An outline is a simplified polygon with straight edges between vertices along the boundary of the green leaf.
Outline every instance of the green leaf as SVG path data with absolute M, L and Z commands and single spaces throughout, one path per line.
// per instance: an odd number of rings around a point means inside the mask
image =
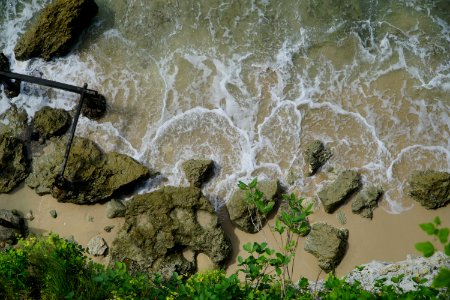
M 443 288 L 445 287 L 450 288 L 450 269 L 443 267 L 442 267 L 439 272 L 436 276 L 433 281 L 432 286 L 436 288 Z
M 275 269 L 276 274 L 279 276 L 283 273 L 282 272 L 281 268 L 277 267 Z
M 434 220 L 434 222 L 436 225 L 440 225 L 441 223 L 441 221 L 439 217 L 437 215 Z
M 447 228 L 443 228 L 438 231 L 438 235 L 439 241 L 443 244 L 444 244 L 448 241 L 449 229 Z
M 447 256 L 450 256 L 450 242 L 444 247 L 444 251 Z
M 237 259 L 238 263 L 241 264 L 243 263 L 243 258 L 240 256 L 238 256 Z
M 433 235 L 434 234 L 436 229 L 433 223 L 424 223 L 419 225 L 422 229 L 424 231 L 429 235 Z
M 257 178 L 254 178 L 249 185 L 250 190 L 251 189 L 256 188 L 257 184 Z
M 251 253 L 255 250 L 253 250 L 254 248 L 253 243 L 249 243 L 251 242 L 247 243 L 243 245 L 243 249 L 248 252 Z
M 247 190 L 248 188 L 247 184 L 243 183 L 245 182 L 239 181 L 238 183 L 238 187 L 242 190 Z
M 434 245 L 429 242 L 420 242 L 422 243 L 417 243 L 415 244 L 415 248 L 422 253 L 425 257 L 429 257 L 433 255 L 435 251 Z

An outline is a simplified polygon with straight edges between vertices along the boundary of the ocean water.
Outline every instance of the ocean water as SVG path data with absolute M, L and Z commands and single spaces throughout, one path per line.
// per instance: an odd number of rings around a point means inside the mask
M 412 170 L 423 169 L 450 171 L 450 1 L 412 0 L 387 1 L 313 0 L 195 0 L 96 0 L 100 13 L 69 55 L 48 62 L 38 59 L 20 62 L 15 60 L 13 48 L 34 15 L 51 0 L 2 0 L 0 4 L 0 49 L 11 59 L 13 71 L 77 85 L 88 83 L 88 87 L 102 93 L 108 101 L 108 113 L 101 121 L 94 121 L 81 117 L 76 134 L 93 139 L 106 151 L 119 151 L 162 173 L 158 178 L 150 180 L 141 192 L 149 191 L 162 183 L 176 185 L 188 184 L 181 170 L 181 162 L 191 158 L 212 158 L 217 166 L 215 176 L 203 189 L 218 209 L 224 204 L 239 180 L 277 178 L 289 190 L 298 189 L 304 196 L 312 197 L 341 170 L 352 168 L 362 172 L 364 183 L 382 186 L 386 192 L 380 206 L 390 213 L 400 213 L 412 207 L 413 201 L 406 195 L 407 179 Z M 30 117 L 45 105 L 73 110 L 77 102 L 77 95 L 23 83 L 20 97 L 10 100 L 1 93 L 0 113 L 8 109 L 12 103 L 25 109 Z M 316 176 L 307 179 L 302 153 L 306 144 L 318 138 L 332 149 L 333 156 Z

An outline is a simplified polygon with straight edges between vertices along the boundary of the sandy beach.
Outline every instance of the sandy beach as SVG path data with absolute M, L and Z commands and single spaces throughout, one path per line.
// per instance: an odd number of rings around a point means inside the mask
M 319 208 L 310 218 L 310 222 L 324 221 L 332 225 L 349 229 L 349 245 L 346 255 L 336 270 L 337 276 L 343 276 L 356 266 L 376 260 L 393 262 L 405 259 L 408 254 L 421 255 L 414 249 L 414 243 L 431 239 L 418 227 L 420 223 L 429 222 L 437 216 L 441 218 L 443 226 L 450 226 L 450 206 L 433 211 L 422 208 L 418 203 L 412 209 L 398 215 L 388 214 L 381 208 L 375 209 L 373 221 L 351 213 L 351 204 L 347 203 L 339 209 L 344 212 L 347 220 L 346 224 L 341 225 L 336 216 L 336 212 L 329 215 Z M 85 248 L 90 239 L 97 235 L 102 236 L 110 246 L 118 231 L 124 222 L 123 218 L 107 219 L 106 214 L 106 204 L 84 205 L 78 205 L 58 202 L 49 195 L 40 196 L 23 184 L 12 193 L 0 195 L 0 208 L 9 209 L 16 209 L 25 215 L 31 210 L 35 219 L 27 222 L 30 232 L 39 234 L 53 231 L 63 237 L 72 237 Z M 231 273 L 237 270 L 236 259 L 238 255 L 245 256 L 242 246 L 247 242 L 255 241 L 260 242 L 267 241 L 270 247 L 277 249 L 280 240 L 274 238 L 268 226 L 273 225 L 273 218 L 258 234 L 249 234 L 241 231 L 231 224 L 226 212 L 219 212 L 219 217 L 233 245 L 233 253 L 228 265 L 227 272 Z M 304 238 L 300 238 L 294 268 L 294 281 L 301 276 L 305 276 L 311 280 L 315 280 L 320 271 L 316 258 L 303 250 Z M 204 258 L 198 257 L 200 269 L 209 267 Z M 95 261 L 107 264 L 109 257 L 95 257 Z M 52 218 L 49 212 L 54 209 L 58 213 L 57 218 Z M 114 226 L 110 233 L 104 230 L 104 226 Z M 326 275 L 322 271 L 320 279 Z

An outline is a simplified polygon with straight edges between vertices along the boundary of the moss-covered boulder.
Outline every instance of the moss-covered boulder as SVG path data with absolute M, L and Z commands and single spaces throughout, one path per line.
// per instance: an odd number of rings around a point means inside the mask
M 450 173 L 446 172 L 440 172 L 432 170 L 428 170 L 424 171 L 414 171 L 409 178 L 409 195 L 427 209 L 434 209 L 445 206 L 450 200 Z
M 313 223 L 310 232 L 306 239 L 304 249 L 316 257 L 318 261 L 320 268 L 326 272 L 329 272 L 333 270 L 338 266 L 345 254 L 348 246 L 348 237 L 349 233 L 347 229 L 339 229 L 323 222 Z
M 327 213 L 332 213 L 350 197 L 352 193 L 359 189 L 361 184 L 360 180 L 360 174 L 353 170 L 347 170 L 340 173 L 334 182 L 327 184 L 322 190 L 318 192 L 319 199 L 320 199 L 323 205 L 324 209 Z
M 43 139 L 47 139 L 54 136 L 58 136 L 64 134 L 70 126 L 71 122 L 71 118 L 70 114 L 66 111 L 62 109 L 58 109 L 49 107 L 44 107 L 36 113 L 33 120 L 33 124 L 34 130 L 37 135 Z
M 332 155 L 331 151 L 325 147 L 323 143 L 318 140 L 314 140 L 307 145 L 304 154 L 304 161 L 308 167 L 307 176 L 311 176 L 315 174 L 320 167 L 325 164 L 325 163 Z
M 352 212 L 360 215 L 366 218 L 372 219 L 373 215 L 373 211 L 378 205 L 378 201 L 382 195 L 384 190 L 379 187 L 373 186 L 368 186 L 363 189 L 355 198 L 352 202 Z
M 4 135 L 2 134 L 13 136 L 20 139 L 25 140 L 27 135 L 28 127 L 28 116 L 25 110 L 17 108 L 13 103 L 10 108 L 0 115 L 0 135 Z
M 246 200 L 246 191 L 239 189 L 235 191 L 226 205 L 230 218 L 231 222 L 243 231 L 250 233 L 255 233 L 261 230 L 266 220 L 266 218 L 254 207 L 249 206 Z M 268 180 L 266 181 L 262 181 L 258 183 L 257 188 L 259 190 L 264 194 L 264 202 L 274 201 L 276 202 L 278 198 L 280 189 L 279 182 L 276 180 Z
M 4 85 L 4 89 L 5 95 L 9 98 L 13 98 L 18 96 L 20 92 L 20 81 L 15 80 L 17 81 L 10 80 L 6 78 L 0 78 L 0 84 Z M 2 53 L 0 53 L 0 70 L 3 71 L 10 72 L 10 64 L 8 58 Z
M 38 57 L 48 60 L 54 57 L 66 55 L 77 40 L 82 31 L 87 27 L 98 12 L 98 8 L 94 0 L 56 0 L 43 9 L 29 28 L 20 38 L 17 43 L 14 50 L 16 59 L 21 60 L 25 60 Z
M 25 229 L 23 220 L 16 212 L 4 209 L 0 209 L 0 249 L 3 248 L 7 244 L 13 244 L 18 236 L 19 234 L 23 234 Z
M 185 173 L 187 179 L 191 186 L 200 188 L 207 180 L 209 180 L 212 174 L 214 164 L 215 163 L 211 160 L 190 159 L 192 160 L 185 161 L 182 165 L 183 172 Z
M 87 139 L 76 137 L 73 142 L 64 176 L 67 180 L 67 185 L 62 188 L 55 188 L 55 180 L 61 169 L 66 147 L 67 138 L 51 139 L 49 143 L 43 148 L 42 153 L 35 153 L 33 159 L 32 167 L 33 171 L 26 180 L 26 183 L 40 195 L 50 193 L 61 202 L 70 202 L 78 204 L 86 204 L 98 202 L 106 199 L 110 197 L 115 193 L 143 179 L 147 178 L 151 175 L 148 169 L 130 157 L 116 152 L 104 153 L 101 150 L 95 143 Z
M 6 135 L 0 135 L 0 193 L 8 193 L 28 176 L 29 171 L 26 147 L 22 141 L 14 137 Z
M 168 278 L 175 271 L 181 274 L 191 274 L 196 271 L 196 262 L 187 260 L 183 255 L 183 251 L 190 250 L 197 254 L 204 253 L 218 266 L 222 266 L 231 253 L 231 245 L 220 225 L 217 217 L 211 204 L 202 194 L 200 189 L 193 187 L 165 187 L 151 193 L 135 196 L 127 205 L 125 223 L 112 244 L 111 255 L 111 262 L 120 261 L 126 261 L 132 272 L 159 272 Z

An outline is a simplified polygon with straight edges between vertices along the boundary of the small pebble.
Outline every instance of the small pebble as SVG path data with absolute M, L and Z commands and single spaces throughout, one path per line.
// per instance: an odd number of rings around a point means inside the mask
M 51 209 L 50 214 L 53 218 L 57 218 L 57 214 L 56 210 L 52 210 Z
M 94 222 L 94 217 L 92 216 L 88 216 L 88 221 L 90 222 Z
M 26 214 L 25 218 L 30 221 L 34 220 L 34 218 L 32 210 L 31 210 Z
M 115 226 L 109 225 L 107 226 L 105 226 L 104 229 L 106 232 L 111 232 L 114 227 Z

